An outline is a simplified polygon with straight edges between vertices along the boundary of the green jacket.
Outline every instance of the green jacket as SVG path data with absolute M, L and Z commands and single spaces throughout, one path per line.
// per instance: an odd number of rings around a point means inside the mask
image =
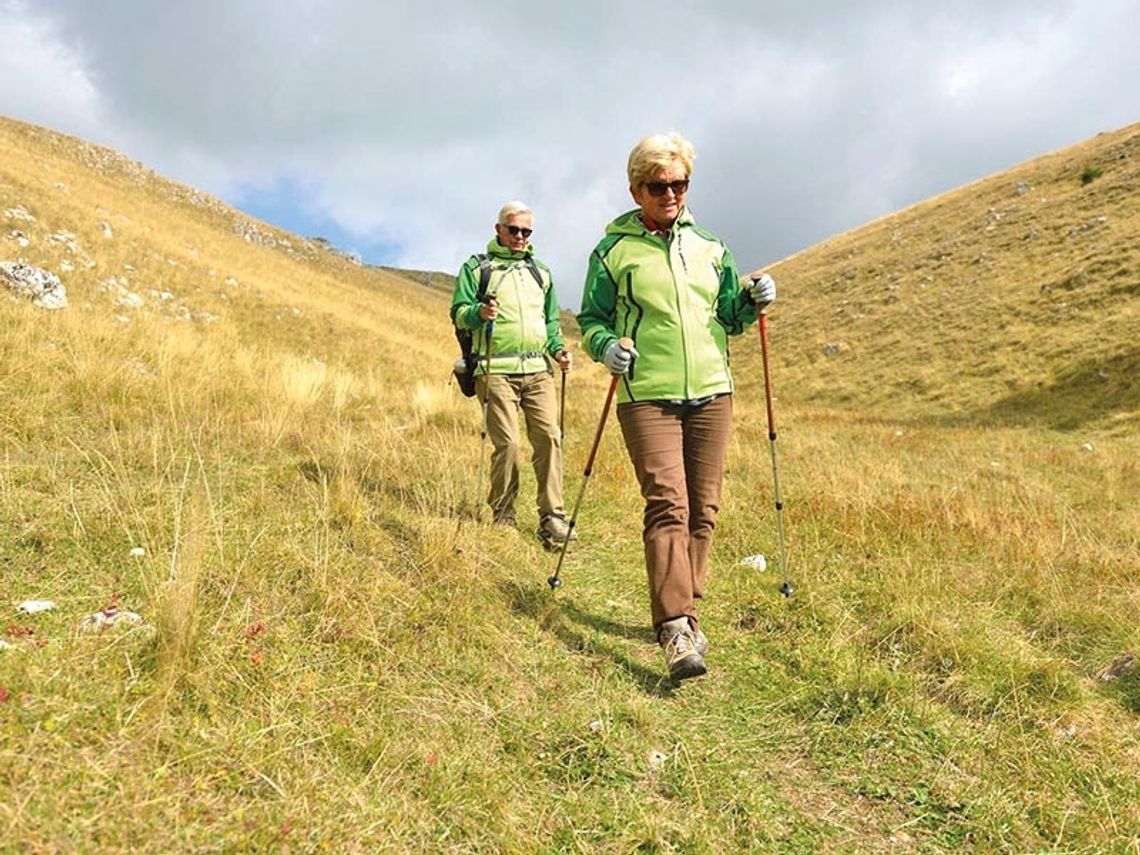
M 554 356 L 565 347 L 559 320 L 559 309 L 550 270 L 545 264 L 533 257 L 533 245 L 520 252 L 514 252 L 492 239 L 486 249 L 491 265 L 491 274 L 486 293 L 498 299 L 499 311 L 492 332 L 490 374 L 533 373 L 552 370 L 546 355 Z M 460 269 L 454 291 L 450 314 L 456 328 L 472 330 L 474 351 L 479 358 L 478 374 L 486 373 L 486 323 L 479 315 L 480 304 L 477 298 L 480 270 L 478 259 L 473 255 Z M 542 281 L 540 286 L 527 259 L 532 259 Z
M 691 400 L 733 391 L 726 336 L 739 334 L 757 318 L 756 308 L 741 286 L 732 254 L 718 238 L 696 226 L 687 209 L 683 210 L 664 240 L 644 227 L 638 210 L 627 212 L 610 223 L 603 238 L 590 256 L 579 322 L 585 348 L 596 361 L 602 361 L 609 346 L 623 336 L 632 338 L 639 354 L 620 384 L 618 401 Z

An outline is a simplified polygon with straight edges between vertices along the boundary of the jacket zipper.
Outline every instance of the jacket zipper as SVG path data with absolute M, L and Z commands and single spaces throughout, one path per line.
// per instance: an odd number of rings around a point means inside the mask
M 673 280 L 682 345 L 685 399 L 689 398 L 689 356 L 685 331 L 685 317 L 681 310 L 681 295 L 672 260 L 671 246 L 672 236 L 665 243 L 666 255 L 671 276 Z M 678 256 L 681 261 L 683 269 L 687 274 L 687 266 L 681 250 L 679 233 L 677 239 Z

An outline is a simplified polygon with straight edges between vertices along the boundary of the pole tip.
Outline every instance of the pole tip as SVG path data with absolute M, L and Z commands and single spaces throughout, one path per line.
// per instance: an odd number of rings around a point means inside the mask
M 556 576 L 552 576 L 547 579 L 549 587 L 552 591 L 562 586 L 562 580 Z
M 786 597 L 790 597 L 795 590 L 789 581 L 784 581 L 781 585 L 779 591 Z

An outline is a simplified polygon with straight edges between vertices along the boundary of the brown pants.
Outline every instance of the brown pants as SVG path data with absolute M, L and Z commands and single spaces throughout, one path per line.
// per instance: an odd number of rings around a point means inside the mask
M 481 402 L 487 394 L 487 428 L 493 449 L 491 460 L 489 502 L 496 520 L 510 520 L 514 514 L 514 506 L 519 490 L 519 435 L 518 409 L 522 409 L 526 423 L 527 435 L 532 447 L 532 462 L 537 482 L 537 508 L 540 520 L 545 515 L 564 513 L 562 491 L 562 452 L 555 381 L 549 372 L 531 374 L 490 374 L 489 391 L 485 376 L 477 377 L 477 394 Z
M 663 621 L 685 616 L 697 620 L 696 601 L 703 596 L 716 517 L 720 504 L 724 462 L 732 414 L 732 395 L 722 395 L 699 407 L 670 406 L 659 402 L 622 403 L 616 408 L 625 441 L 645 500 L 643 538 L 653 623 L 658 629 Z

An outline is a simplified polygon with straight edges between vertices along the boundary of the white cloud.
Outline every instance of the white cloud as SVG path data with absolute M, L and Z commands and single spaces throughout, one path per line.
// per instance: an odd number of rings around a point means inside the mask
M 590 1 L 552 6 L 507 0 L 488 6 L 455 1 L 317 4 L 311 0 L 202 0 L 191 5 L 149 0 L 37 0 L 37 4 L 0 0 L 7 54 L 0 57 L 0 111 L 109 143 L 160 171 L 236 201 L 263 187 L 294 187 L 293 206 L 334 222 L 361 242 L 395 247 L 406 266 L 452 269 L 485 244 L 500 203 L 520 197 L 536 208 L 536 246 L 553 267 L 564 303 L 576 304 L 587 255 L 609 219 L 631 206 L 625 183 L 625 157 L 639 136 L 664 129 L 680 129 L 699 149 L 690 204 L 703 224 L 726 239 L 744 268 L 759 266 L 843 229 L 1037 154 L 1137 119 L 1140 59 L 1131 42 L 1140 28 L 1140 3 L 1108 0 L 1091 7 L 1071 0 L 965 0 L 941 11 L 900 0 L 659 2 L 648 15 L 641 6 Z
M 6 114 L 23 120 L 81 133 L 95 131 L 99 128 L 100 105 L 99 93 L 72 49 L 61 41 L 57 30 L 48 19 L 35 16 L 22 0 L 3 0 L 0 4 L 0 91 L 0 108 Z

